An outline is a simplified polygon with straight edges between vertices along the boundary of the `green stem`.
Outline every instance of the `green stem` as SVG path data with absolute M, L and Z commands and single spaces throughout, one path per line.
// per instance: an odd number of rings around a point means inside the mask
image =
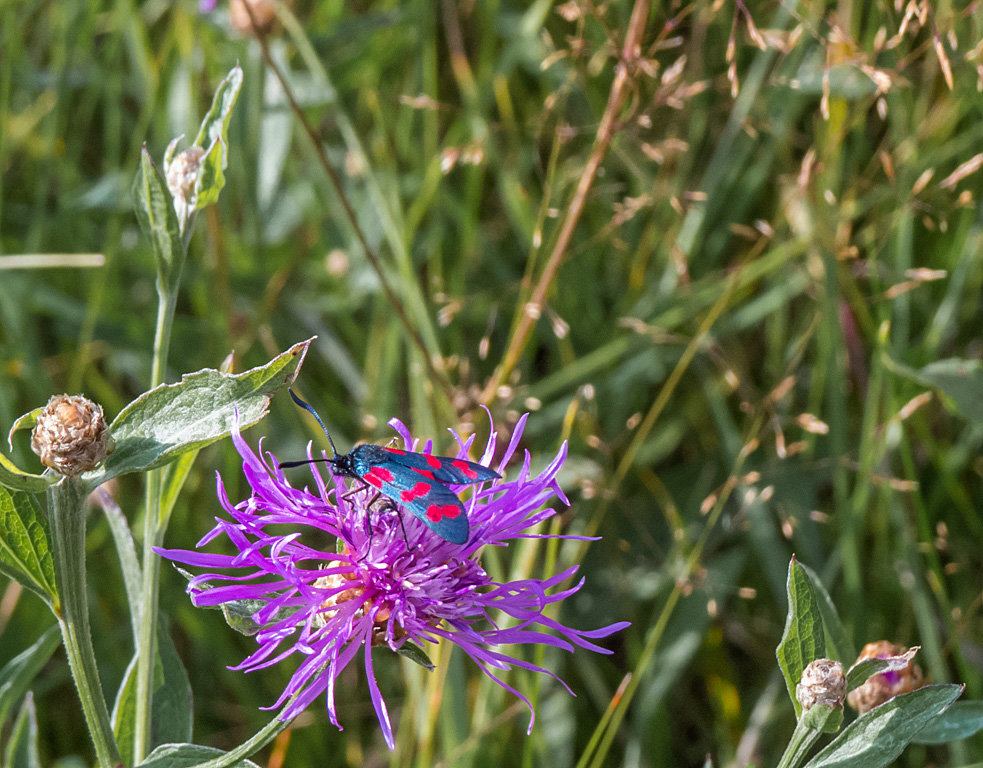
M 110 768 L 122 764 L 113 734 L 111 722 L 99 679 L 91 638 L 88 616 L 86 570 L 85 566 L 86 494 L 84 484 L 76 479 L 67 477 L 47 491 L 53 543 L 53 558 L 60 603 L 56 611 L 70 667 L 100 768 Z
M 822 732 L 811 727 L 805 723 L 806 718 L 802 716 L 797 723 L 796 727 L 777 768 L 796 768 L 803 762 L 809 751 L 822 734 Z
M 137 621 L 139 629 L 135 642 L 137 651 L 136 688 L 136 706 L 134 726 L 133 755 L 135 763 L 139 763 L 151 749 L 150 739 L 152 730 L 154 663 L 157 653 L 157 637 L 160 560 L 152 549 L 162 544 L 166 528 L 161 521 L 161 470 L 148 471 L 146 484 L 141 599 Z M 180 273 L 180 266 L 172 286 L 158 285 L 159 300 L 152 367 L 151 389 L 163 382 L 169 348 Z M 184 246 L 183 258 L 187 252 L 189 227 L 181 241 Z
M 192 768 L 226 768 L 241 760 L 249 757 L 275 738 L 289 726 L 292 720 L 284 721 L 280 720 L 279 715 L 271 720 L 268 724 L 251 738 L 234 749 L 214 759 L 192 766 Z

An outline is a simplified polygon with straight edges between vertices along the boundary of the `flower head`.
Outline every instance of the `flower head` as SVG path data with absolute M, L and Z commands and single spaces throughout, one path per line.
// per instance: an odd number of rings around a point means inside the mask
M 889 670 L 870 677 L 862 684 L 849 693 L 847 700 L 851 707 L 861 714 L 867 712 L 894 697 L 914 690 L 928 684 L 919 665 L 909 661 L 901 669 Z M 862 649 L 855 666 L 866 659 L 875 658 L 904 660 L 903 656 L 913 656 L 916 649 L 907 649 L 884 640 L 866 644 Z
M 528 452 L 515 478 L 478 486 L 466 503 L 472 535 L 464 546 L 445 541 L 412 516 L 373 502 L 373 493 L 356 480 L 349 488 L 340 476 L 326 480 L 312 465 L 315 490 L 293 488 L 272 456 L 261 457 L 247 445 L 235 427 L 232 439 L 243 460 L 243 471 L 253 491 L 250 498 L 233 505 L 218 477 L 218 497 L 227 514 L 199 543 L 200 547 L 224 535 L 239 553 L 223 555 L 180 550 L 157 550 L 172 561 L 210 569 L 190 581 L 188 590 L 197 606 L 215 606 L 239 600 L 258 600 L 264 604 L 251 617 L 261 628 L 254 636 L 260 648 L 234 668 L 249 671 L 273 665 L 296 653 L 301 661 L 275 707 L 286 704 L 280 718 L 292 719 L 324 691 L 330 720 L 340 728 L 335 705 L 335 682 L 342 671 L 362 652 L 370 694 L 388 746 L 395 743 L 387 709 L 374 677 L 372 646 L 386 646 L 396 652 L 408 644 L 425 647 L 442 639 L 454 643 L 492 679 L 530 705 L 527 699 L 503 680 L 500 672 L 516 666 L 554 676 L 549 670 L 507 652 L 525 643 L 548 645 L 571 651 L 576 647 L 609 653 L 591 641 L 628 626 L 624 621 L 591 631 L 568 628 L 546 614 L 548 608 L 579 589 L 583 582 L 560 588 L 577 571 L 575 566 L 548 578 L 497 582 L 483 569 L 477 555 L 485 545 L 505 545 L 517 538 L 545 538 L 530 530 L 557 513 L 544 505 L 554 496 L 567 503 L 556 477 L 567 453 L 565 444 L 544 472 L 532 476 Z M 526 420 L 523 416 L 494 468 L 501 472 L 515 453 Z M 492 434 L 479 461 L 490 467 L 496 452 L 496 436 Z M 391 421 L 408 451 L 418 449 L 402 423 Z M 458 458 L 465 457 L 474 439 L 459 440 Z M 325 535 L 337 540 L 337 547 L 324 548 Z M 503 615 L 509 618 L 508 626 L 496 620 Z
M 847 683 L 842 665 L 837 661 L 824 658 L 814 660 L 803 671 L 800 682 L 796 687 L 796 698 L 805 711 L 817 705 L 821 705 L 842 710 L 847 691 Z
M 165 175 L 168 188 L 172 195 L 175 209 L 182 231 L 188 218 L 197 205 L 197 185 L 202 172 L 202 163 L 207 151 L 201 146 L 191 146 L 180 152 L 175 157 L 173 154 L 179 141 L 183 137 L 178 137 L 171 142 L 165 155 Z
M 44 465 L 66 476 L 76 476 L 97 467 L 115 447 L 101 407 L 83 396 L 58 395 L 52 397 L 39 414 L 32 433 L 31 446 Z

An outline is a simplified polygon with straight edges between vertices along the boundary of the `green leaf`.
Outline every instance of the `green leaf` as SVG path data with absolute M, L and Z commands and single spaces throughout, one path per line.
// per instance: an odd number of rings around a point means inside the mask
M 4 753 L 4 768 L 41 768 L 38 744 L 38 730 L 35 706 L 32 693 L 28 692 L 11 731 Z
M 793 702 L 797 718 L 801 716 L 801 705 L 796 698 L 795 691 L 805 667 L 815 659 L 825 657 L 825 645 L 823 624 L 817 599 L 806 574 L 794 557 L 790 560 L 787 582 L 787 589 L 789 608 L 782 639 L 776 650 L 776 655 L 784 677 L 789 694 Z
M 938 361 L 916 370 L 887 357 L 885 361 L 889 369 L 918 383 L 941 391 L 952 401 L 957 412 L 965 418 L 976 423 L 983 423 L 983 360 L 967 360 L 955 358 Z
M 268 600 L 252 599 L 233 600 L 217 605 L 197 606 L 192 595 L 192 603 L 197 607 L 209 610 L 220 610 L 223 614 L 228 625 L 236 631 L 247 636 L 253 636 L 266 626 L 277 623 L 290 616 L 297 609 L 289 608 L 283 608 L 277 611 L 267 625 L 259 624 L 253 619 L 253 615 L 268 604 Z M 175 566 L 177 571 L 189 581 L 194 578 L 194 574 Z M 197 589 L 206 590 L 212 586 L 207 582 L 197 584 Z
M 195 210 L 199 210 L 218 201 L 221 189 L 225 186 L 225 179 L 223 170 L 226 164 L 226 158 L 225 145 L 221 138 L 216 138 L 200 161 L 200 168 L 195 187 Z
M 309 345 L 313 338 L 295 345 L 265 365 L 240 374 L 230 374 L 208 369 L 185 375 L 179 383 L 161 385 L 143 394 L 124 408 L 109 427 L 116 444 L 114 452 L 108 456 L 102 467 L 83 476 L 89 487 L 93 488 L 114 477 L 130 472 L 143 471 L 165 465 L 188 451 L 197 450 L 228 435 L 231 431 L 234 414 L 238 411 L 239 426 L 243 429 L 259 421 L 266 414 L 272 394 L 294 381 L 301 367 Z
M 51 552 L 51 536 L 48 522 L 35 497 L 27 492 L 0 487 L 0 570 L 37 594 L 51 606 L 59 604 Z
M 185 743 L 180 744 L 168 744 L 156 748 L 137 768 L 189 768 L 200 763 L 220 757 L 226 754 L 222 750 Z M 256 764 L 251 761 L 243 759 L 232 764 L 231 768 L 259 768 Z
M 802 563 L 798 563 L 808 580 L 816 597 L 824 628 L 826 633 L 825 637 L 831 648 L 827 649 L 827 657 L 838 660 L 845 665 L 852 662 L 857 657 L 857 653 L 841 620 L 830 596 L 816 573 L 810 568 Z
M 37 475 L 24 472 L 17 467 L 12 461 L 0 453 L 0 485 L 8 488 L 35 493 L 44 493 L 48 487 L 60 479 L 55 476 Z
M 24 695 L 34 678 L 60 644 L 62 637 L 56 624 L 48 629 L 32 646 L 9 661 L 0 671 L 0 730 L 2 728 L 12 707 Z
M 190 680 L 166 628 L 162 624 L 158 626 L 158 652 L 154 667 L 153 720 L 151 727 L 151 745 L 188 741 L 192 736 L 193 712 Z M 112 719 L 113 731 L 123 760 L 128 764 L 132 762 L 136 708 L 137 678 L 137 656 L 133 657 L 127 669 L 113 708 Z
M 881 768 L 891 763 L 926 725 L 949 707 L 963 691 L 962 685 L 935 685 L 924 687 L 892 699 L 859 717 L 843 730 L 841 734 L 814 757 L 804 768 Z
M 947 711 L 932 720 L 922 729 L 916 735 L 912 742 L 920 744 L 941 744 L 966 738 L 973 735 L 983 729 L 983 701 L 955 702 Z
M 237 64 L 219 85 L 214 95 L 212 104 L 201 125 L 199 132 L 194 141 L 194 146 L 210 147 L 217 139 L 227 146 L 227 134 L 232 111 L 241 89 L 243 74 L 241 67 Z M 223 161 L 222 168 L 227 167 Z
M 8 433 L 8 445 L 12 450 L 13 446 L 13 435 L 18 431 L 25 429 L 33 429 L 41 412 L 44 408 L 43 405 L 24 414 L 15 420 Z
M 920 647 L 916 646 L 911 648 L 902 655 L 877 658 L 869 658 L 852 665 L 847 674 L 848 689 L 851 690 L 863 684 L 870 677 L 888 671 L 900 671 L 907 668 L 916 654 Z
M 397 649 L 396 653 L 407 658 L 431 672 L 435 670 L 436 666 L 425 651 L 419 646 L 410 642 L 406 642 Z
M 179 225 L 172 198 L 165 181 L 154 164 L 145 144 L 141 152 L 141 162 L 131 191 L 140 225 L 151 241 L 156 263 L 158 291 L 165 295 L 173 293 L 180 279 L 185 253 Z
M 233 108 L 241 88 L 243 75 L 240 67 L 236 65 L 222 82 L 217 89 L 210 109 L 203 120 L 194 144 L 207 150 L 201 161 L 200 171 L 195 188 L 195 209 L 199 210 L 216 202 L 225 183 L 224 170 L 227 166 L 228 129 Z

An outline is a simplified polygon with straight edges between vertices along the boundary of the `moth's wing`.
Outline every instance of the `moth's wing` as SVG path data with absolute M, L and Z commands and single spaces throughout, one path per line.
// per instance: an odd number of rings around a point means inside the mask
M 421 475 L 441 482 L 465 485 L 501 477 L 498 473 L 485 466 L 465 460 L 404 451 L 392 448 L 381 449 L 390 454 L 394 462 L 410 468 Z
M 459 498 L 428 471 L 423 471 L 398 462 L 387 456 L 380 456 L 374 451 L 368 451 L 358 457 L 365 462 L 359 475 L 364 482 L 380 491 L 383 495 L 404 506 L 438 535 L 451 543 L 462 544 L 468 542 L 469 526 L 465 509 Z M 384 453 L 389 452 L 376 446 L 370 446 Z M 419 453 L 412 456 L 424 456 Z
M 449 489 L 438 482 L 431 481 L 428 487 L 425 480 L 417 480 L 412 488 L 400 490 L 398 501 L 406 507 L 440 537 L 454 544 L 465 544 L 469 537 L 469 524 L 465 509 L 459 498 Z

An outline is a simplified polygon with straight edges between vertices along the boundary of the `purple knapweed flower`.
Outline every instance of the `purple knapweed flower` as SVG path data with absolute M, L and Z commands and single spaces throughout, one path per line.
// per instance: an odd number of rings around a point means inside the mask
M 245 443 L 236 425 L 231 433 L 253 495 L 236 505 L 229 501 L 220 476 L 217 481 L 218 498 L 231 519 L 217 518 L 217 525 L 197 543 L 199 548 L 224 534 L 239 553 L 231 556 L 194 551 L 157 549 L 164 558 L 210 570 L 191 579 L 188 590 L 196 606 L 214 606 L 246 600 L 263 603 L 251 616 L 260 629 L 254 636 L 260 648 L 233 669 L 249 671 L 271 666 L 296 653 L 302 661 L 274 707 L 285 705 L 280 719 L 291 720 L 325 691 L 330 721 L 340 728 L 335 705 L 336 678 L 362 650 L 371 699 L 389 749 L 395 748 L 391 722 L 373 671 L 372 646 L 386 646 L 395 652 L 408 643 L 423 647 L 443 639 L 455 644 L 498 684 L 524 701 L 534 716 L 530 702 L 500 677 L 500 671 L 518 667 L 557 677 L 547 669 L 506 652 L 512 646 L 543 644 L 571 651 L 577 646 L 605 654 L 611 652 L 591 642 L 629 626 L 624 621 L 591 631 L 571 629 L 545 614 L 549 607 L 580 589 L 584 580 L 564 589 L 559 588 L 578 570 L 574 566 L 547 579 L 526 579 L 503 583 L 493 580 L 480 564 L 478 554 L 485 545 L 503 546 L 519 538 L 549 538 L 531 530 L 557 513 L 544 505 L 554 496 L 568 504 L 556 478 L 566 456 L 565 443 L 545 471 L 533 477 L 528 453 L 513 480 L 502 479 L 478 486 L 466 502 L 471 534 L 464 546 L 443 540 L 412 515 L 398 514 L 377 503 L 369 510 L 374 492 L 355 481 L 349 489 L 342 478 L 324 479 L 312 464 L 316 492 L 292 487 L 272 455 L 259 456 Z M 501 475 L 516 450 L 527 418 L 522 416 L 495 467 Z M 497 438 L 492 432 L 479 463 L 492 467 Z M 404 425 L 392 420 L 407 450 L 418 450 Z M 466 457 L 474 436 L 465 441 L 458 437 L 458 458 Z M 514 620 L 513 626 L 500 626 L 492 616 L 504 614 Z M 337 546 L 323 550 L 325 534 L 337 540 Z

